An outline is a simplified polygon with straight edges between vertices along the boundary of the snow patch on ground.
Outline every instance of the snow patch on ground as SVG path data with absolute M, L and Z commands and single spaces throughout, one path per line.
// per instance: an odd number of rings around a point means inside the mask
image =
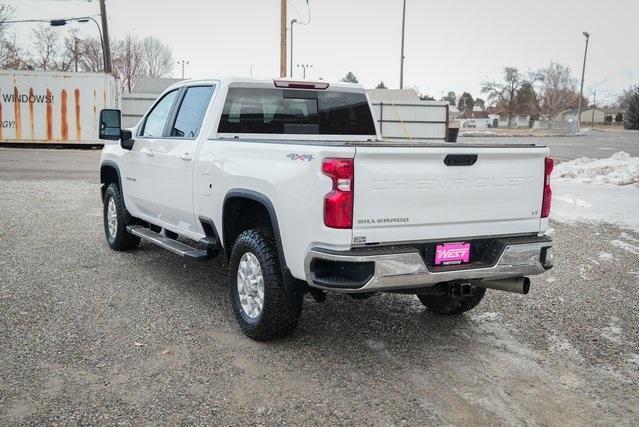
M 623 342 L 622 330 L 619 326 L 612 324 L 602 329 L 600 335 L 609 341 L 619 344 Z
M 599 260 L 604 261 L 609 261 L 614 259 L 613 255 L 607 252 L 603 251 L 599 253 L 598 258 Z
M 639 157 L 632 157 L 624 152 L 619 152 L 606 159 L 595 159 L 583 158 L 561 163 L 555 166 L 552 179 L 553 197 L 551 215 L 553 219 L 564 222 L 587 221 L 600 221 L 617 224 L 639 230 L 639 217 L 636 213 L 639 208 Z
M 621 249 L 639 256 L 639 246 L 634 245 L 620 240 L 612 240 L 610 243 L 614 246 Z
M 636 213 L 639 209 L 639 187 L 633 185 L 629 186 L 619 186 L 610 184 L 600 185 L 587 184 L 564 181 L 554 181 L 552 185 L 553 195 L 551 214 L 551 218 L 561 222 L 567 222 L 572 223 L 576 221 L 600 221 L 618 224 L 623 226 L 630 227 L 639 232 L 639 217 Z
M 624 151 L 613 154 L 610 158 L 602 159 L 581 158 L 566 162 L 561 163 L 555 166 L 553 173 L 553 178 L 563 180 L 569 180 L 574 182 L 623 185 L 639 184 L 639 157 L 632 157 Z
M 562 353 L 566 354 L 572 358 L 582 360 L 582 358 L 578 350 L 571 344 L 569 340 L 562 336 L 553 334 L 548 336 L 549 351 L 556 353 Z
M 495 312 L 484 312 L 486 313 L 478 314 L 471 314 L 471 317 L 474 321 L 479 322 L 490 322 L 498 320 L 499 314 Z

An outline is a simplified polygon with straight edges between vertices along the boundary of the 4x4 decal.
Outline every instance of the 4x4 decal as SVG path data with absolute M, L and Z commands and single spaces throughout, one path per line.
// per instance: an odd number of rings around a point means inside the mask
M 291 160 L 294 160 L 309 161 L 313 160 L 313 155 L 311 154 L 303 154 L 291 153 L 285 156 Z

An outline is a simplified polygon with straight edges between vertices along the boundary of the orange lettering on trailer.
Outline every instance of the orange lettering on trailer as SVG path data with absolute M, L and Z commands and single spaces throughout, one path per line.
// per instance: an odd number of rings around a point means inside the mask
M 68 140 L 68 133 L 67 100 L 67 91 L 64 89 L 62 89 L 61 94 L 61 139 L 65 141 Z

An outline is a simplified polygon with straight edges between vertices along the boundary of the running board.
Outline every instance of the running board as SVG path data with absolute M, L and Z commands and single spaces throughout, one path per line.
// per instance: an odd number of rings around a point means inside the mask
M 139 225 L 127 226 L 127 231 L 131 234 L 139 237 L 165 249 L 178 255 L 195 260 L 206 260 L 211 259 L 214 255 L 214 251 L 205 249 L 201 249 L 195 248 L 176 240 L 166 237 L 147 228 Z

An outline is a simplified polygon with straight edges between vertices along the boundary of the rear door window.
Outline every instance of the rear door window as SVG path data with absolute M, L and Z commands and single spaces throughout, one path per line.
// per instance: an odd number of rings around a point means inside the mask
M 209 86 L 195 86 L 188 87 L 180 105 L 175 121 L 170 132 L 170 137 L 189 138 L 195 138 L 198 134 L 200 129 L 213 92 L 213 87 Z
M 352 135 L 375 135 L 375 128 L 366 97 L 363 93 L 337 92 L 324 92 L 289 89 L 235 88 L 231 87 L 226 99 L 218 131 L 220 133 L 288 134 Z

